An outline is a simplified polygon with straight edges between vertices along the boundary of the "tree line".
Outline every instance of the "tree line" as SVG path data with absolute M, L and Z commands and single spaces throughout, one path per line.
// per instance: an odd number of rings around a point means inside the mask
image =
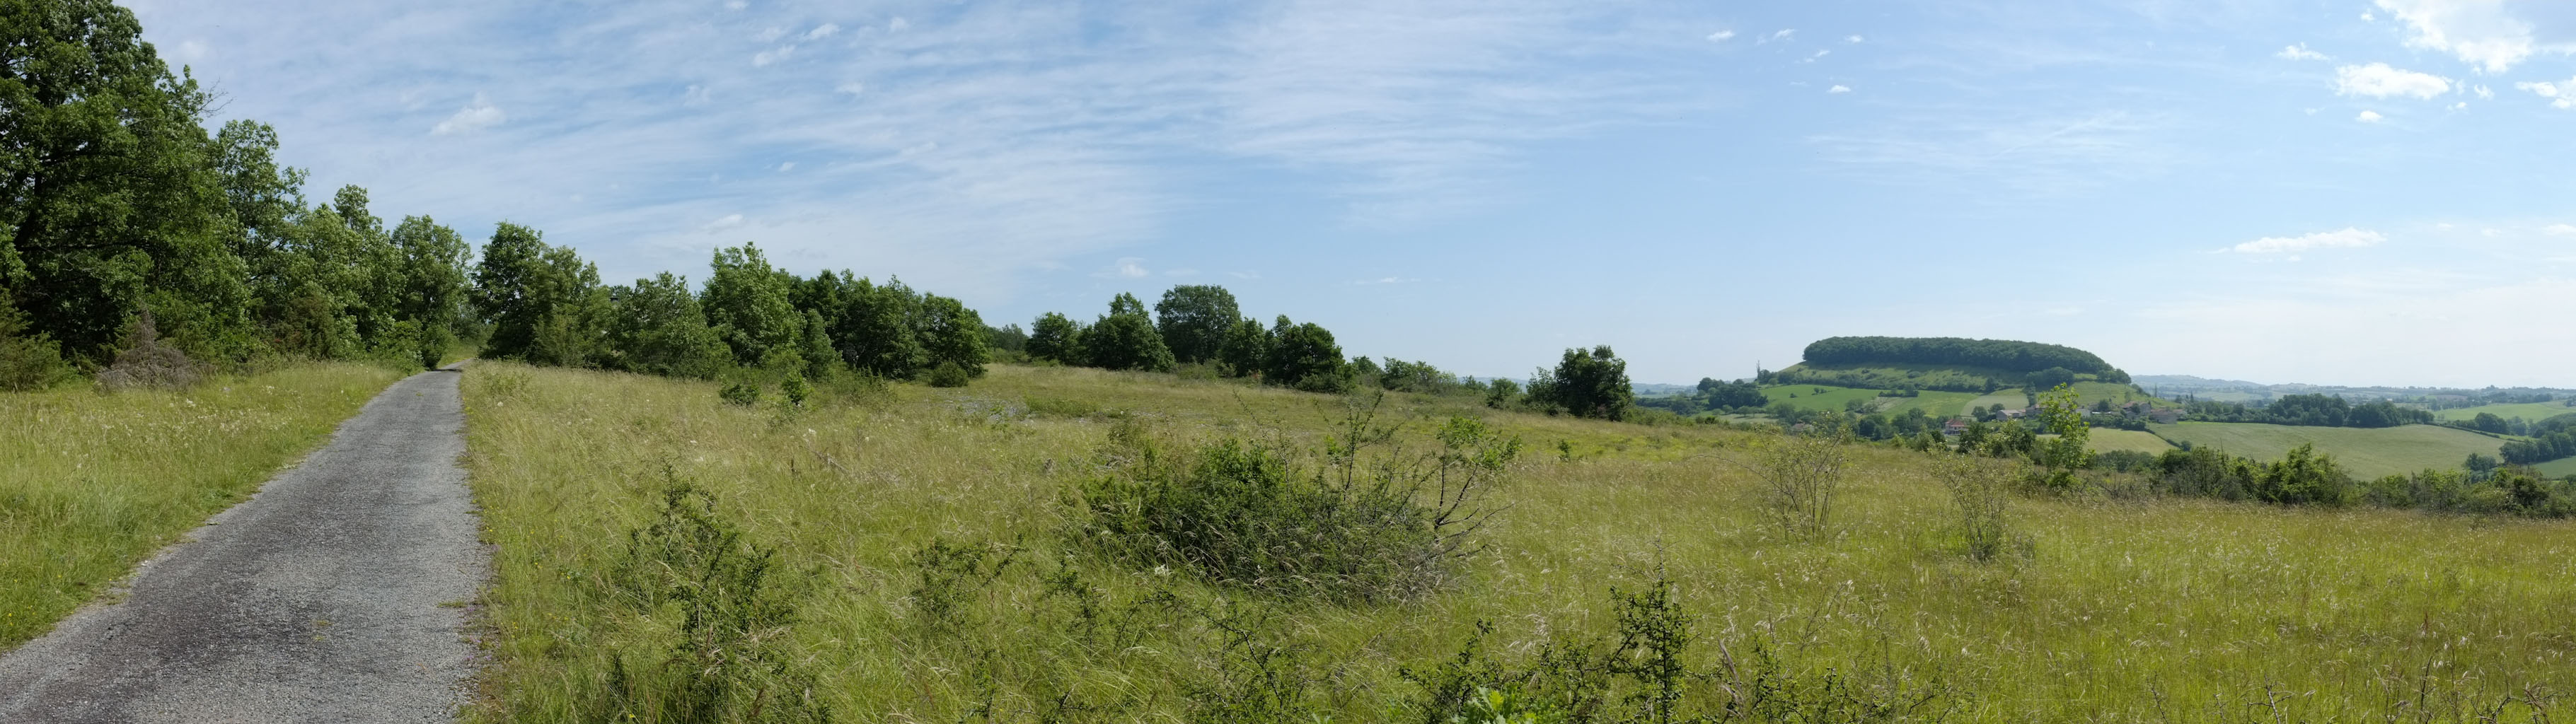
M 2527 465 L 2576 456 L 2576 413 L 2549 418 L 2531 427 L 2529 440 L 2507 442 L 2501 448 L 2499 454 L 2505 464 Z
M 104 0 L 59 0 L 0 7 L 0 237 L 0 388 L 25 389 L 112 367 L 121 354 L 149 345 L 201 365 L 256 365 L 267 359 L 372 359 L 431 367 L 460 342 L 481 342 L 484 356 L 692 377 L 746 368 L 818 377 L 842 368 L 895 379 L 945 369 L 971 376 L 984 368 L 988 331 L 974 311 L 952 299 L 841 272 L 799 277 L 772 266 L 752 244 L 717 251 L 703 292 L 670 273 L 611 287 L 570 247 L 548 245 L 535 228 L 499 223 L 478 257 L 460 233 L 428 216 L 407 216 L 390 225 L 372 211 L 366 189 L 347 185 L 319 203 L 303 197 L 307 171 L 279 164 L 276 130 L 255 120 L 232 120 L 210 135 L 203 126 L 211 97 L 183 70 L 174 74 L 141 36 L 133 14 Z
M 2239 403 L 2208 401 L 2187 402 L 2184 406 L 2185 419 L 2193 421 L 2255 423 L 2301 426 L 2379 428 L 2413 424 L 2434 424 L 2436 420 L 2430 411 L 2400 406 L 2386 399 L 2353 405 L 2339 396 L 2320 394 L 2294 394 L 2283 396 L 2263 405 L 2251 406 Z
M 1166 290 L 1149 313 L 1140 299 L 1126 292 L 1112 297 L 1105 312 L 1087 322 L 1059 312 L 1043 313 L 1022 334 L 1015 326 L 994 330 L 1000 347 L 1036 362 L 1109 369 L 1164 372 L 1196 370 L 1211 375 L 1313 392 L 1332 393 L 1377 390 L 1481 397 L 1489 406 L 1615 420 L 1628 418 L 1635 400 L 1624 362 L 1607 346 L 1566 350 L 1556 367 L 1536 369 L 1526 386 L 1508 379 L 1478 380 L 1444 371 L 1430 363 L 1389 358 L 1382 363 L 1367 356 L 1345 357 L 1333 334 L 1323 326 L 1279 315 L 1267 326 L 1243 313 L 1233 293 L 1219 285 L 1179 285 Z

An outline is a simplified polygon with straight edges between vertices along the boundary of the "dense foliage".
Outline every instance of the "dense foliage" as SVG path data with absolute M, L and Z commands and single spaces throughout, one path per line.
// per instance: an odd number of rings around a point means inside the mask
M 2532 427 L 2530 440 L 2506 442 L 2498 454 L 2505 464 L 2526 465 L 2568 457 L 2576 457 L 2576 414 L 2554 416 Z
M 2257 407 L 2234 403 L 2201 401 L 2185 404 L 2186 419 L 2198 421 L 2261 423 L 2306 426 L 2377 428 L 2411 424 L 2430 424 L 2436 421 L 2429 411 L 2399 406 L 2389 401 L 2381 400 L 2354 405 L 2339 397 L 2320 394 L 2286 395 L 2264 406 Z
M 1606 344 L 1588 351 L 1568 348 L 1554 370 L 1543 368 L 1535 372 L 1529 387 L 1528 397 L 1550 410 L 1580 417 L 1619 420 L 1627 417 L 1634 402 L 1632 387 L 1626 373 L 1626 363 Z
M 1982 367 L 2027 374 L 2059 367 L 2075 373 L 2103 375 L 2107 381 L 2125 382 L 2127 377 L 2094 354 L 2067 346 L 2028 342 L 1956 338 L 1870 337 L 1832 337 L 1809 344 L 1804 351 L 1805 362 L 1822 365 L 1905 364 Z

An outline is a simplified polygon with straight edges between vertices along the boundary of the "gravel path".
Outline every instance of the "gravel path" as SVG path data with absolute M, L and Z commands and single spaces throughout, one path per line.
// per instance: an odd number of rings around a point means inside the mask
M 453 719 L 475 651 L 460 633 L 467 616 L 461 604 L 473 597 L 487 565 L 476 535 L 477 523 L 458 458 L 464 451 L 458 372 L 427 372 L 395 383 L 340 427 L 328 447 L 268 483 L 254 498 L 218 515 L 183 544 L 142 565 L 122 602 L 84 609 L 48 635 L 0 657 L 0 722 L 443 722 Z

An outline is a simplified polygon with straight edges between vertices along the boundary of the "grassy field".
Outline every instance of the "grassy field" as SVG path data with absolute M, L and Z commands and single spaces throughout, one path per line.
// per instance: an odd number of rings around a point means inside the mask
M 382 367 L 342 364 L 301 366 L 245 378 L 217 378 L 186 392 L 134 391 L 103 395 L 83 385 L 35 393 L 0 393 L 0 585 L 0 649 L 44 634 L 53 623 L 125 575 L 136 562 L 248 495 L 293 458 L 311 449 L 399 374 Z
M 2127 450 L 2158 454 L 2175 447 L 2152 432 L 2101 428 L 2091 430 L 2088 435 L 2088 448 L 2096 452 Z
M 2561 613 L 2576 605 L 2576 525 L 2365 510 L 2317 511 L 2198 501 L 2128 502 L 2020 498 L 2010 513 L 2025 552 L 1982 565 L 1955 553 L 1947 494 L 1927 476 L 1923 454 L 1857 448 L 1829 539 L 1799 542 L 1766 531 L 1747 502 L 1756 481 L 1735 464 L 1774 436 L 1697 428 L 1653 428 L 1494 412 L 1466 403 L 1403 398 L 1398 420 L 1474 414 L 1531 444 L 1493 494 L 1507 509 L 1477 537 L 1487 545 L 1446 589 L 1412 601 L 1348 605 L 1214 588 L 1183 572 L 1136 567 L 1076 545 L 1067 493 L 1117 456 L 1113 430 L 1139 429 L 1170 451 L 1225 435 L 1315 441 L 1342 408 L 1338 398 L 1098 370 L 1004 367 L 962 391 L 899 385 L 882 396 L 841 397 L 801 413 L 721 404 L 712 384 L 487 363 L 466 373 L 470 468 L 498 569 L 482 605 L 496 661 L 468 718 L 479 722 L 605 720 L 615 657 L 650 662 L 672 618 L 612 603 L 609 571 L 649 512 L 665 468 L 711 491 L 719 513 L 777 552 L 803 602 L 785 644 L 823 701 L 847 721 L 1178 721 L 1207 717 L 1211 693 L 1274 680 L 1340 722 L 1399 720 L 1387 707 L 1421 693 L 1397 674 L 1453 659 L 1481 620 L 1493 624 L 1482 650 L 1517 664 L 1554 641 L 1610 636 L 1618 623 L 1608 589 L 1638 590 L 1658 565 L 1668 569 L 1699 636 L 1684 656 L 1695 667 L 1766 650 L 1784 670 L 1818 677 L 1829 668 L 1859 692 L 1939 691 L 1910 718 L 1961 721 L 2322 721 L 2471 719 L 2473 709 L 2527 691 L 2576 691 L 2576 632 Z M 1194 612 L 1128 627 L 1143 610 Z M 1686 700 L 1718 696 L 1700 681 Z
M 2346 471 L 2362 479 L 2431 469 L 2457 469 L 2471 452 L 2495 456 L 2502 443 L 2499 439 L 2450 428 L 2428 425 L 2415 425 L 2372 429 L 2233 423 L 2185 422 L 2150 426 L 2156 435 L 2177 443 L 2187 441 L 2196 446 L 2222 449 L 2232 454 L 2259 459 L 2276 459 L 2301 443 L 2313 443 L 2318 451 L 2333 455 Z
M 2437 410 L 2433 413 L 2436 419 L 2444 421 L 2471 420 L 2481 413 L 2492 413 L 2505 419 L 2521 418 L 2530 422 L 2537 422 L 2560 415 L 2576 414 L 2576 407 L 2571 407 L 2562 402 L 2493 405 Z
M 2576 476 L 2576 457 L 2572 457 L 2543 462 L 2533 467 L 2544 475 L 2554 477 L 2567 477 Z

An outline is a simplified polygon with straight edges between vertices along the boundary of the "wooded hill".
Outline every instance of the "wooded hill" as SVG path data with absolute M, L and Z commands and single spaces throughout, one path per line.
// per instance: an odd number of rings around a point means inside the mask
M 2129 376 L 2091 352 L 2061 345 L 2019 341 L 1934 337 L 1843 336 L 1823 339 L 1806 346 L 1802 363 L 1776 372 L 1765 372 L 1761 382 L 1768 384 L 1810 384 L 1893 389 L 1924 389 L 1985 392 L 2012 387 L 2043 389 L 2084 380 L 2128 384 Z

